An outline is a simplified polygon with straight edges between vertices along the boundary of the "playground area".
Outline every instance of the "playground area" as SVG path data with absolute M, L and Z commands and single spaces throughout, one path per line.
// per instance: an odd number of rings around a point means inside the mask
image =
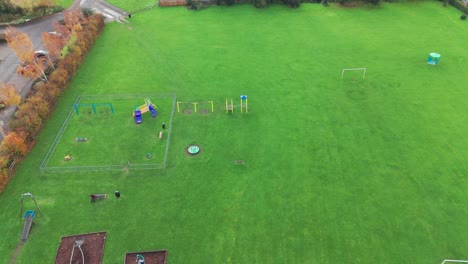
M 81 264 L 90 263 L 102 263 L 103 256 L 107 233 L 105 232 L 95 232 L 97 233 L 92 233 L 75 235 L 63 237 L 61 238 L 59 247 L 56 254 L 55 260 L 54 264 L 64 264 L 77 263 Z
M 343 8 L 334 2 L 328 7 L 304 2 L 298 10 L 278 5 L 256 10 L 252 5 L 214 6 L 199 12 L 190 12 L 183 8 L 154 9 L 133 15 L 130 30 L 127 25 L 109 23 L 60 100 L 32 150 L 0 197 L 0 264 L 6 264 L 13 257 L 20 263 L 53 264 L 62 236 L 102 231 L 107 233 L 102 264 L 123 263 L 126 252 L 133 252 L 130 262 L 150 250 L 167 249 L 167 263 L 177 264 L 194 263 L 314 263 L 327 264 L 357 262 L 364 264 L 385 263 L 394 264 L 409 263 L 440 264 L 446 259 L 466 259 L 467 213 L 463 206 L 466 202 L 468 146 L 466 63 L 467 23 L 459 19 L 458 11 L 433 1 L 407 2 L 383 2 L 378 6 Z M 127 164 L 156 167 L 167 153 L 166 166 L 161 170 L 136 170 Z M 158 98 L 157 93 L 176 92 L 177 98 Z M 115 93 L 136 95 L 122 98 L 106 96 Z M 74 238 L 68 245 L 68 261 L 75 242 Z M 23 193 L 25 205 L 20 215 L 19 202 Z M 141 124 L 132 114 L 141 110 Z M 56 173 L 42 173 L 37 169 L 45 159 L 43 171 Z M 22 234 L 29 229 L 29 235 L 23 244 Z M 155 105 L 155 118 L 148 104 Z M 80 94 L 101 94 L 95 97 Z
M 166 264 L 167 262 L 167 250 L 158 250 L 160 251 L 156 251 L 136 252 L 128 253 L 125 255 L 124 264 Z
M 155 94 L 151 96 L 156 102 L 152 102 L 149 96 L 137 95 L 116 95 L 80 96 L 73 105 L 68 116 L 57 135 L 55 140 L 43 162 L 41 170 L 47 172 L 81 171 L 86 170 L 93 171 L 131 169 L 163 168 L 167 157 L 168 141 L 170 134 L 175 94 Z M 159 113 L 156 117 L 156 108 Z M 137 111 L 139 116 L 134 116 Z

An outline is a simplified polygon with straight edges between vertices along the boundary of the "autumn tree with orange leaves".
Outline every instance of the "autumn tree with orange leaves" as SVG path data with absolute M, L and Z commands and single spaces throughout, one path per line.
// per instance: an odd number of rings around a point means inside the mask
M 18 105 L 21 101 L 21 97 L 18 92 L 13 85 L 9 84 L 4 84 L 0 83 L 0 102 L 6 106 L 14 105 Z
M 57 57 L 61 55 L 61 51 L 65 45 L 63 38 L 61 33 L 55 32 L 43 32 L 41 37 L 45 47 L 49 53 L 50 57 Z
M 18 158 L 23 157 L 27 153 L 28 147 L 25 142 L 26 133 L 21 133 L 11 132 L 6 135 L 6 136 L 0 147 L 0 153 L 9 153 L 11 158 Z
M 47 81 L 47 77 L 44 72 L 48 64 L 40 60 L 37 60 L 32 42 L 27 34 L 20 31 L 13 27 L 9 26 L 5 31 L 5 37 L 7 41 L 8 45 L 15 53 L 21 62 L 23 64 L 18 67 L 17 72 L 20 74 L 32 79 L 40 78 L 45 81 Z
M 82 25 L 85 21 L 85 18 L 81 10 L 80 10 L 74 9 L 76 10 L 62 11 L 65 24 L 71 32 L 72 31 L 81 31 L 82 29 Z
M 10 2 L 14 5 L 22 8 L 31 10 L 37 7 L 48 7 L 60 5 L 58 0 L 10 0 Z

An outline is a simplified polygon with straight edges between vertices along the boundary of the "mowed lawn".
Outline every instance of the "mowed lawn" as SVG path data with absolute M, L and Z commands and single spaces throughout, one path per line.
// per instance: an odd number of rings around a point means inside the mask
M 184 8 L 158 8 L 132 16 L 130 24 L 109 24 L 65 94 L 34 148 L 0 198 L 0 263 L 7 263 L 15 251 L 23 225 L 19 220 L 19 201 L 23 192 L 34 193 L 47 219 L 38 216 L 28 240 L 18 255 L 17 263 L 53 263 L 61 236 L 100 231 L 107 231 L 104 264 L 122 263 L 125 252 L 168 249 L 168 263 L 441 263 L 444 258 L 468 259 L 468 194 L 468 116 L 467 61 L 468 25 L 454 8 L 443 8 L 439 2 L 381 4 L 378 8 L 343 8 L 333 5 L 327 8 L 314 4 L 304 4 L 298 9 L 276 6 L 258 10 L 249 5 L 214 7 L 194 13 Z M 214 101 L 214 113 L 175 113 L 166 170 L 58 174 L 40 174 L 39 167 L 77 96 L 81 94 L 140 93 L 176 92 L 178 101 Z M 348 73 L 340 80 L 342 68 L 367 67 L 365 79 L 358 73 Z M 439 66 L 426 65 L 429 52 L 439 52 L 442 56 Z M 248 94 L 249 114 L 240 114 L 240 94 Z M 90 193 L 108 193 L 109 199 L 93 204 L 89 203 Z M 197 144 L 203 149 L 198 156 L 188 156 L 184 149 L 191 144 Z M 235 113 L 226 114 L 223 104 L 232 97 L 235 103 Z M 120 201 L 111 196 L 116 189 L 123 193 Z M 34 204 L 26 199 L 25 209 L 34 209 Z M 245 165 L 232 164 L 234 160 L 245 160 Z
M 74 105 L 69 118 L 64 123 L 64 133 L 57 138 L 57 144 L 50 151 L 50 158 L 45 159 L 44 168 L 51 167 L 57 170 L 73 167 L 86 167 L 119 166 L 131 164 L 162 164 L 164 160 L 168 131 L 162 129 L 162 123 L 167 123 L 167 129 L 169 129 L 173 103 L 173 98 L 153 98 L 152 102 L 157 110 L 157 115 L 154 119 L 150 112 L 142 113 L 142 124 L 136 125 L 133 115 L 133 110 L 140 106 L 145 106 L 144 101 L 145 96 L 136 94 L 131 99 L 96 97 L 92 99 L 82 99 L 79 104 Z M 159 132 L 163 132 L 163 136 L 159 140 Z M 70 156 L 71 160 L 65 160 L 64 156 Z

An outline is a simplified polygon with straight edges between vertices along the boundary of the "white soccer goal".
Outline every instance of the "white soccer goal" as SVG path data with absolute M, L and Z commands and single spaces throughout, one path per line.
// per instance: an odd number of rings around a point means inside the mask
M 366 68 L 344 68 L 342 71 L 341 79 L 342 77 L 343 79 L 345 71 L 363 71 L 362 79 L 363 78 L 365 78 L 366 70 Z
M 456 260 L 446 259 L 440 264 L 453 263 L 468 263 L 468 260 Z

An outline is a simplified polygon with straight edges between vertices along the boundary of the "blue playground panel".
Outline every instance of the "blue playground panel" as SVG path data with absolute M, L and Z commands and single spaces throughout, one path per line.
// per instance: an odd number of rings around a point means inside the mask
M 25 212 L 24 217 L 26 219 L 29 217 L 27 216 L 31 216 L 31 218 L 34 218 L 35 216 L 35 211 L 31 210 L 29 210 Z
M 150 112 L 151 110 L 152 116 L 154 119 L 157 115 L 157 112 L 153 105 L 150 104 L 149 107 Z
M 142 123 L 142 115 L 140 110 L 135 110 L 134 112 L 134 116 L 136 124 L 138 124 Z

